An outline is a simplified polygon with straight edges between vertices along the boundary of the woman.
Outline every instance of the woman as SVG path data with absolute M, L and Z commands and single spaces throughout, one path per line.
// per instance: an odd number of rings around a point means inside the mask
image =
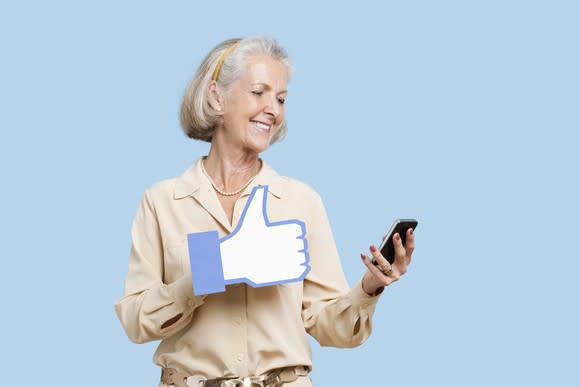
M 408 230 L 406 250 L 395 234 L 396 260 L 392 266 L 383 258 L 374 245 L 370 247 L 373 263 L 366 253 L 360 256 L 367 270 L 359 282 L 350 290 L 345 279 L 322 201 L 315 191 L 301 182 L 279 175 L 258 156 L 286 133 L 284 102 L 291 69 L 286 53 L 274 40 L 266 38 L 245 38 L 225 41 L 213 49 L 204 60 L 186 91 L 181 110 L 181 124 L 188 137 L 211 142 L 209 154 L 196 162 L 179 177 L 157 183 L 146 191 L 133 223 L 131 252 L 124 296 L 116 305 L 116 311 L 130 339 L 138 343 L 161 339 L 153 360 L 163 368 L 160 386 L 259 386 L 310 386 L 311 355 L 306 332 L 326 346 L 351 347 L 361 344 L 370 334 L 372 314 L 380 292 L 406 272 L 414 246 L 413 230 Z M 267 227 L 288 219 L 297 219 L 304 227 L 305 276 L 267 286 L 250 286 L 251 281 L 230 281 L 224 290 L 207 294 L 193 291 L 198 284 L 191 277 L 203 279 L 192 267 L 197 261 L 192 256 L 192 243 L 188 236 L 217 231 L 222 242 L 239 230 L 250 197 L 261 186 L 268 187 L 264 192 L 264 214 L 270 222 Z M 231 248 L 233 261 L 245 263 L 251 257 Z

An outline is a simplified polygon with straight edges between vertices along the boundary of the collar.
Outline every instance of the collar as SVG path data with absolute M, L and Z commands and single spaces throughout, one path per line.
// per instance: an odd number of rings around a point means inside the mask
M 200 190 L 204 186 L 211 186 L 201 169 L 201 163 L 203 158 L 200 158 L 180 176 L 176 178 L 174 193 L 174 199 L 178 200 L 192 195 Z M 281 176 L 262 159 L 262 167 L 255 179 L 253 183 L 242 192 L 241 196 L 248 196 L 253 187 L 260 185 L 267 185 L 270 193 L 278 198 L 284 197 L 286 193 L 285 186 L 286 179 Z

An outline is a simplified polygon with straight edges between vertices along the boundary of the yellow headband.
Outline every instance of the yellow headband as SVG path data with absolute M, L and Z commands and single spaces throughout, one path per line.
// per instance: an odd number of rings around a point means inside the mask
M 221 54 L 218 60 L 211 79 L 215 81 L 217 81 L 222 65 L 225 60 L 232 52 L 235 48 L 237 46 L 238 42 L 236 42 L 232 45 Z

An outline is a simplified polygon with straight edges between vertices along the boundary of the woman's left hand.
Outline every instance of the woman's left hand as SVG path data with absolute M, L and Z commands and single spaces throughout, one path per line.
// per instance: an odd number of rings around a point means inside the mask
M 377 290 L 389 285 L 398 280 L 407 272 L 407 268 L 411 261 L 413 252 L 415 245 L 413 231 L 410 227 L 407 231 L 406 245 L 403 246 L 400 236 L 397 232 L 393 237 L 395 252 L 395 259 L 392 265 L 385 259 L 375 245 L 370 245 L 370 251 L 376 264 L 376 266 L 366 254 L 361 253 L 361 259 L 367 268 L 367 272 L 363 275 L 362 284 L 363 290 L 369 295 L 378 294 Z

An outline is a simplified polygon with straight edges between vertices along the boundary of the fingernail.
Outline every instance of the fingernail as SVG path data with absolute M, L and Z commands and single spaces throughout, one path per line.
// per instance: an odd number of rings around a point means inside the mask
M 372 252 L 376 252 L 377 250 L 376 246 L 372 245 L 371 244 L 370 249 Z
M 360 254 L 361 260 L 363 260 L 364 262 L 365 258 L 364 255 L 362 253 Z

